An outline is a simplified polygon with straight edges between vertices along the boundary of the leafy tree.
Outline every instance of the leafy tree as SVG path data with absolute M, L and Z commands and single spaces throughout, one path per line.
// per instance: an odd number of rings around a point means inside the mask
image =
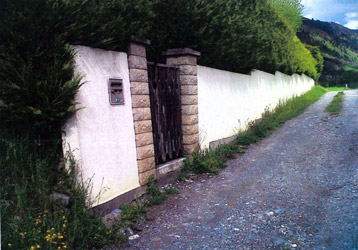
M 302 4 L 301 5 L 301 0 L 269 0 L 275 10 L 282 15 L 282 16 L 289 26 L 295 30 L 296 33 L 300 28 L 302 24 L 302 13 L 304 8 Z

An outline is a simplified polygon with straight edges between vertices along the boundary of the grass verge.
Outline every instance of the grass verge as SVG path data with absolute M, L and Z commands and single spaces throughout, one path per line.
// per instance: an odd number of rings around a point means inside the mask
M 293 118 L 304 112 L 307 107 L 317 101 L 323 95 L 328 91 L 320 86 L 316 86 L 303 95 L 298 97 L 293 97 L 285 102 L 281 102 L 273 111 L 267 110 L 262 114 L 262 118 L 256 121 L 250 122 L 247 130 L 238 134 L 236 141 L 232 144 L 226 145 L 221 145 L 214 150 L 210 150 L 194 154 L 191 161 L 187 157 L 184 162 L 185 166 L 180 175 L 178 176 L 182 179 L 186 177 L 188 172 L 193 172 L 197 174 L 203 173 L 216 174 L 223 168 L 225 167 L 225 161 L 236 153 L 243 153 L 246 146 L 259 141 L 272 133 L 275 129 L 283 124 L 288 120 Z
M 336 91 L 343 91 L 347 89 L 344 87 L 330 87 L 325 89 L 329 92 Z
M 330 113 L 332 115 L 338 115 L 340 112 L 342 108 L 343 98 L 344 93 L 342 92 L 340 92 L 336 94 L 333 99 L 328 105 L 325 110 L 325 111 Z

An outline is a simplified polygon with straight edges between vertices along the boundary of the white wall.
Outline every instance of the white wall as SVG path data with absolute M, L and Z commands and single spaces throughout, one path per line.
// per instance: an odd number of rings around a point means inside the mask
M 94 205 L 99 205 L 139 186 L 137 161 L 136 156 L 135 136 L 132 110 L 132 106 L 127 58 L 127 54 L 119 52 L 107 51 L 81 46 L 74 46 L 75 52 L 76 73 L 81 74 L 85 83 L 80 89 L 76 99 L 80 104 L 79 107 L 85 107 L 76 113 L 68 122 L 65 127 L 65 134 L 62 138 L 66 144 L 64 150 L 67 151 L 69 146 L 74 151 L 74 155 L 78 162 L 82 170 L 82 176 L 84 181 L 92 179 L 93 187 L 91 196 L 93 200 L 102 190 L 102 194 Z M 125 105 L 110 105 L 109 101 L 107 80 L 112 77 L 118 77 L 123 79 Z M 103 188 L 108 189 L 103 194 Z
M 229 137 L 234 135 L 241 129 L 247 129 L 247 122 L 260 118 L 266 107 L 272 109 L 276 107 L 280 100 L 285 100 L 295 95 L 300 95 L 309 90 L 314 86 L 314 80 L 304 75 L 295 75 L 289 76 L 276 71 L 275 75 L 256 70 L 252 71 L 251 75 L 240 74 L 211 68 L 202 66 L 198 66 L 198 99 L 200 140 L 202 148 L 208 148 L 210 142 Z

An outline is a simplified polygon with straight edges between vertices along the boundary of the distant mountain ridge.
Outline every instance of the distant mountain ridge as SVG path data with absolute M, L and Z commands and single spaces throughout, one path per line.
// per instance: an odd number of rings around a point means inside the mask
M 301 41 L 306 44 L 315 46 L 319 46 L 325 61 L 323 71 L 319 82 L 328 82 L 338 78 L 347 73 L 352 74 L 352 72 L 358 72 L 358 30 L 351 30 L 339 24 L 331 22 L 324 22 L 322 21 L 304 18 L 303 20 L 303 24 L 298 35 Z

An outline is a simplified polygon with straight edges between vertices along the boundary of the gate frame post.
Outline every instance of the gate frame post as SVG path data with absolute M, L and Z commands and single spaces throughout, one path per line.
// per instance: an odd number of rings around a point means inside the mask
M 182 122 L 183 150 L 185 155 L 191 155 L 195 152 L 198 152 L 200 148 L 199 141 L 198 109 L 198 90 L 197 67 L 197 60 L 201 53 L 189 48 L 177 48 L 175 49 L 169 49 L 162 53 L 166 58 L 166 64 L 177 66 L 179 68 L 181 89 L 181 104 Z
M 150 104 L 148 77 L 146 53 L 146 46 L 151 44 L 149 40 L 136 37 L 137 36 L 132 36 L 131 41 L 128 47 L 128 62 L 131 94 L 135 134 L 137 157 L 139 180 L 140 185 L 144 185 L 148 183 L 149 177 L 153 177 L 155 180 L 156 174 L 154 153 L 153 134 Z

